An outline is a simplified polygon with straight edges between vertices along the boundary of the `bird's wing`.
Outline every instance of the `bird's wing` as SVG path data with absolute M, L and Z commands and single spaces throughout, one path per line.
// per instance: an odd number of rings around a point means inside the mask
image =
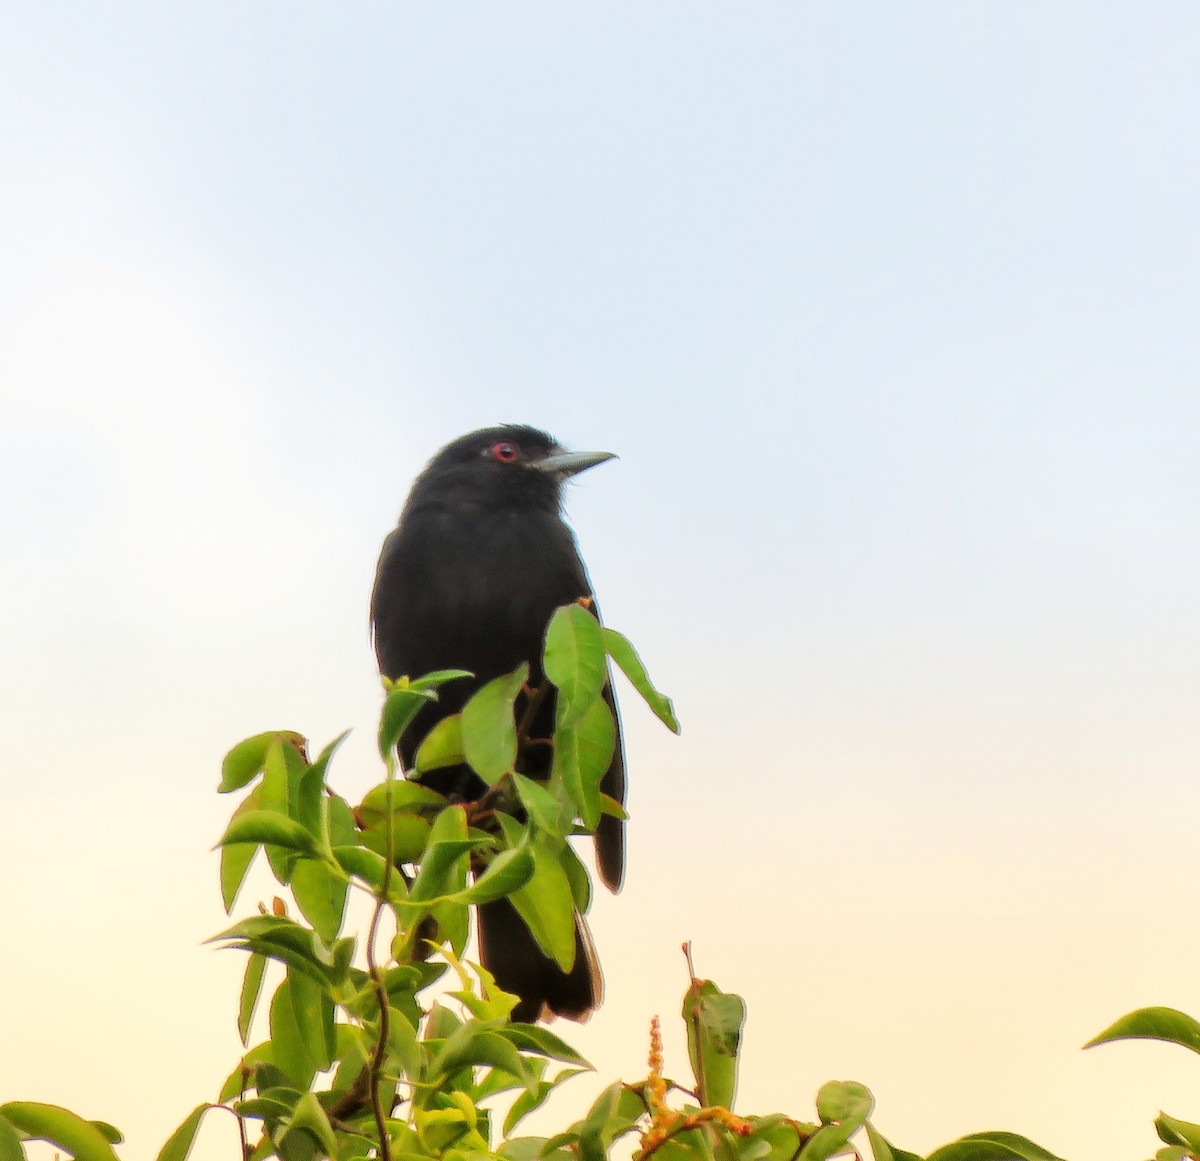
M 623 883 L 625 864 L 625 824 L 623 819 L 606 814 L 601 817 L 594 839 L 597 867 L 602 881 L 612 892 L 619 892 Z M 615 746 L 611 763 L 600 784 L 600 790 L 623 806 L 626 798 L 626 776 L 621 721 L 612 680 L 611 665 L 607 665 L 608 677 L 602 694 L 612 714 L 615 728 Z M 599 607 L 593 595 L 590 611 L 602 622 Z
M 625 825 L 623 819 L 606 814 L 601 817 L 594 839 L 597 865 L 601 879 L 611 891 L 616 892 L 622 887 L 625 865 Z M 600 784 L 602 792 L 623 805 L 625 801 L 626 785 L 623 745 L 620 720 L 610 674 L 603 695 L 613 715 L 616 732 L 615 747 L 612 761 Z

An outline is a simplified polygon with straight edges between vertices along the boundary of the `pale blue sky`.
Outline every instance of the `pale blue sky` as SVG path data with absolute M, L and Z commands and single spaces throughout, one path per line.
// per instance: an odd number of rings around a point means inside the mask
M 1191 942 L 1162 943 L 1195 906 L 1188 847 L 1198 810 L 1200 355 L 1200 10 L 1190 3 L 1078 3 L 453 4 L 10 4 L 0 15 L 0 482 L 6 501 L 0 701 L 16 835 L 0 854 L 26 948 L 2 969 L 23 1047 L 19 1074 L 0 1060 L 0 1095 L 61 1100 L 126 1125 L 134 1159 L 151 1155 L 179 1113 L 136 1094 L 119 1062 L 184 1051 L 196 1101 L 232 1060 L 233 963 L 195 945 L 219 926 L 212 844 L 226 806 L 211 794 L 221 752 L 240 737 L 278 724 L 324 740 L 353 725 L 340 782 L 350 794 L 372 782 L 370 731 L 377 695 L 365 619 L 375 555 L 416 470 L 449 437 L 498 420 L 538 423 L 571 447 L 615 450 L 622 459 L 582 477 L 568 504 L 608 620 L 633 638 L 684 720 L 676 742 L 625 696 L 634 817 L 630 888 L 595 914 L 610 1002 L 583 1034 L 605 1077 L 643 1068 L 645 1019 L 678 1007 L 680 938 L 695 939 L 702 969 L 751 1000 L 747 1110 L 804 1112 L 819 1082 L 844 1073 L 876 1088 L 883 1128 L 914 1149 L 986 1126 L 1026 1131 L 1059 1153 L 1108 1161 L 1148 1152 L 1153 1111 L 1200 1117 L 1196 1066 L 1163 1048 L 1125 1046 L 1083 1056 L 1076 1046 L 1123 1010 L 1154 1001 L 1200 1011 Z M 129 980 L 144 954 L 174 983 Z M 212 1000 L 175 1009 L 185 979 Z M 96 974 L 78 982 L 80 938 Z M 168 860 L 151 880 L 138 859 Z

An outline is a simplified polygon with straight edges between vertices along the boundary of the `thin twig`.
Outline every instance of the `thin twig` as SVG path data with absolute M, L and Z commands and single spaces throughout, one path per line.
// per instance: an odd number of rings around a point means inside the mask
M 379 1156 L 382 1161 L 391 1161 L 390 1143 L 380 1089 L 381 1079 L 390 1033 L 390 1002 L 387 989 L 375 958 L 375 946 L 383 911 L 389 896 L 391 874 L 394 862 L 394 802 L 395 758 L 389 757 L 387 770 L 386 847 L 383 877 L 369 928 L 366 949 L 368 971 L 374 985 L 380 1012 L 379 1037 L 370 1063 L 369 1086 L 372 1110 L 379 1138 Z
M 328 1110 L 328 1115 L 331 1122 L 344 1121 L 364 1108 L 367 1104 L 371 1075 L 371 1067 L 368 1063 L 362 1068 L 346 1091 Z
M 237 1116 L 239 1135 L 243 1161 L 250 1161 L 253 1152 L 248 1140 L 245 1117 L 238 1111 Z M 251 1071 L 244 1063 L 241 1070 L 241 1083 L 239 1095 L 239 1100 L 244 1102 L 247 1081 L 250 1075 Z
M 391 859 L 386 862 L 383 885 L 381 889 L 382 898 L 378 899 L 369 930 L 367 946 L 367 956 L 368 970 L 374 984 L 380 1009 L 379 1037 L 370 1064 L 369 1084 L 371 1103 L 379 1139 L 381 1161 L 391 1161 L 390 1145 L 380 1091 L 380 1081 L 390 1033 L 390 1005 L 387 990 L 375 960 L 374 947 L 388 885 L 388 875 L 386 867 L 390 867 Z
M 694 1057 L 692 1061 L 697 1083 L 697 1098 L 701 1106 L 709 1106 L 709 1088 L 705 1071 L 705 1056 L 702 1045 L 703 1034 L 700 1022 L 698 1005 L 694 1002 L 697 995 L 699 982 L 695 976 L 690 941 L 685 941 L 682 945 L 682 950 L 686 960 L 689 974 L 689 984 L 685 1002 L 685 1018 L 691 1029 L 691 1043 L 695 1045 Z
M 529 692 L 529 699 L 525 707 L 517 730 L 518 754 L 522 745 L 529 741 L 528 734 L 532 726 L 535 717 L 549 691 L 549 683 L 548 679 L 543 679 L 536 688 L 530 690 L 528 686 L 526 687 Z

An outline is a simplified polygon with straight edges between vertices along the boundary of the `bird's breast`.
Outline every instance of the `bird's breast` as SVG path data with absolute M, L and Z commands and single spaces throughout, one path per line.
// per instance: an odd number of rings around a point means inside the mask
M 528 661 L 538 670 L 545 625 L 555 608 L 588 593 L 588 582 L 570 531 L 558 518 L 541 513 L 503 512 L 471 514 L 440 512 L 406 517 L 381 561 L 376 594 L 376 638 L 390 650 L 389 667 L 414 676 L 440 667 L 470 668 L 483 681 Z

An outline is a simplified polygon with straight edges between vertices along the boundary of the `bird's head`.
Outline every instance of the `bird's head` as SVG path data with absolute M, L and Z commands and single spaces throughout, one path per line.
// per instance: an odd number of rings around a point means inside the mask
M 561 502 L 561 486 L 568 478 L 616 456 L 609 452 L 568 452 L 544 431 L 522 425 L 503 425 L 471 432 L 446 445 L 433 457 L 414 485 L 408 506 L 436 500 L 485 508 L 534 507 L 557 510 Z

